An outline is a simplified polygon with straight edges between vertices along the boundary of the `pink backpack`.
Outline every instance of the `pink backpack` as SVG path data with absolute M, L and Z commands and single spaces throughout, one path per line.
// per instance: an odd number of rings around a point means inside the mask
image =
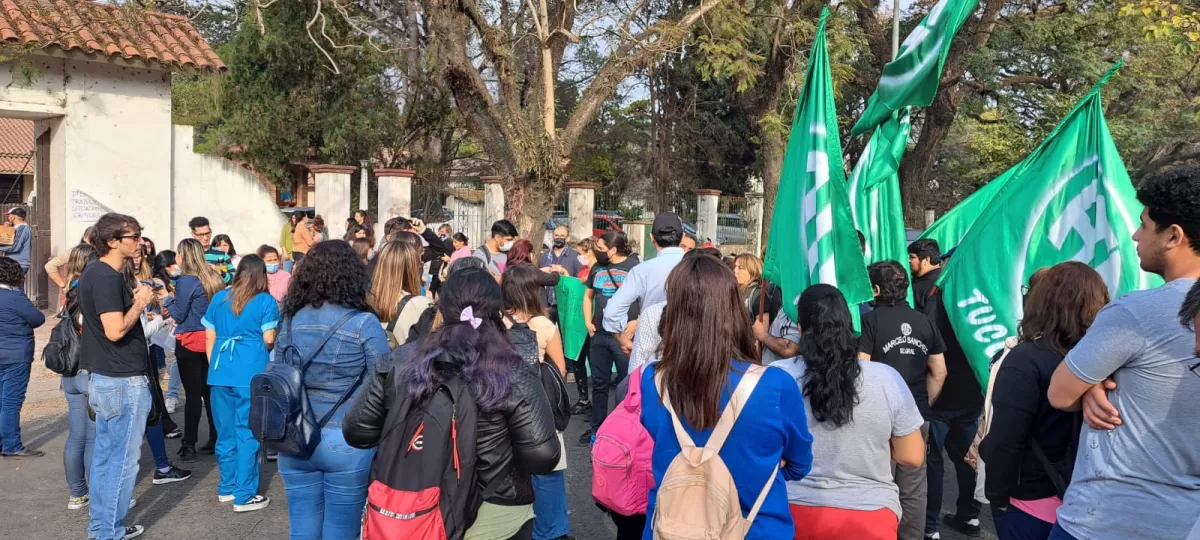
M 649 491 L 654 485 L 652 469 L 653 440 L 640 421 L 642 394 L 640 388 L 643 367 L 628 375 L 628 390 L 624 399 L 606 419 L 597 431 L 592 451 L 593 480 L 592 493 L 595 500 L 604 507 L 618 514 L 629 516 L 646 513 Z

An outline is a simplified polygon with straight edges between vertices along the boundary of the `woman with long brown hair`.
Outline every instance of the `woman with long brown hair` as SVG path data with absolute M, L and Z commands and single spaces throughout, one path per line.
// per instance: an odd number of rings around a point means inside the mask
M 225 287 L 222 277 L 205 261 L 203 248 L 199 241 L 189 238 L 180 242 L 177 248 L 177 260 L 181 270 L 174 293 L 162 297 L 163 306 L 176 324 L 175 330 L 176 344 L 175 352 L 181 381 L 188 399 L 185 403 L 185 422 L 181 448 L 179 453 L 183 462 L 194 462 L 197 458 L 196 444 L 202 406 L 209 420 L 210 430 L 209 442 L 198 450 L 202 454 L 214 454 L 217 436 L 210 403 L 207 377 L 209 362 L 206 352 L 205 328 L 202 320 L 212 298 Z
M 368 301 L 380 322 L 395 338 L 398 346 L 405 343 L 413 326 L 419 322 L 420 318 L 432 304 L 432 300 L 421 294 L 421 261 L 422 249 L 420 245 L 402 241 L 392 241 L 385 244 L 376 256 L 374 273 L 372 278 Z
M 218 435 L 215 451 L 221 479 L 217 487 L 220 501 L 234 503 L 234 512 L 247 512 L 265 508 L 271 501 L 258 493 L 259 474 L 257 456 L 260 445 L 249 429 L 250 401 L 250 380 L 264 371 L 269 360 L 269 351 L 274 345 L 280 316 L 277 301 L 269 294 L 269 283 L 265 263 L 257 254 L 243 256 L 238 266 L 231 288 L 220 292 L 212 299 L 203 320 L 206 331 L 206 346 L 211 362 L 207 378 Z
M 703 256 L 683 258 L 670 274 L 666 283 L 667 301 L 660 325 L 662 340 L 660 360 L 646 367 L 642 376 L 643 401 L 642 422 L 654 441 L 653 468 L 655 487 L 650 490 L 646 519 L 650 530 L 657 534 L 678 525 L 669 515 L 654 517 L 658 497 L 673 484 L 663 482 L 668 465 L 687 447 L 713 445 L 707 449 L 718 453 L 736 484 L 743 513 L 751 523 L 746 539 L 791 538 L 795 533 L 789 509 L 785 480 L 800 480 L 810 471 L 812 439 L 807 426 L 805 407 L 798 385 L 785 371 L 760 366 L 748 317 L 732 316 L 744 309 L 733 272 L 718 259 Z M 676 423 L 688 437 L 678 439 Z
M 1056 520 L 1056 512 L 1071 478 L 1080 430 L 1081 413 L 1060 411 L 1051 405 L 1047 396 L 1052 375 L 1067 354 L 1083 337 L 1099 312 L 1110 299 L 1108 287 L 1096 271 L 1081 262 L 1064 262 L 1041 272 L 1024 302 L 1024 316 L 1019 325 L 1019 344 L 1004 357 L 992 389 L 992 420 L 990 430 L 980 446 L 980 454 L 986 465 L 985 493 L 990 503 L 1000 540 L 1048 538 Z

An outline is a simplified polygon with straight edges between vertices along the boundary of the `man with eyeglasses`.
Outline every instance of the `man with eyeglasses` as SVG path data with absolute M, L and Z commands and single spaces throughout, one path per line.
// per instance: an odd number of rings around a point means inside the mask
M 563 275 L 573 277 L 578 275 L 582 267 L 579 255 L 569 244 L 569 232 L 566 226 L 557 226 L 552 233 L 552 246 L 541 255 L 538 266 L 543 269 L 559 273 Z M 557 302 L 554 291 L 554 287 L 544 287 L 545 300 L 549 310 L 549 318 L 557 323 L 558 319 L 557 312 Z
M 1154 289 L 1130 293 L 1112 302 L 1099 312 L 1084 338 L 1072 349 L 1053 374 L 1048 394 L 1050 405 L 1063 410 L 1083 410 L 1086 424 L 1081 432 L 1074 472 L 1050 539 L 1186 538 L 1196 522 L 1196 509 L 1200 508 L 1200 406 L 1200 379 L 1190 370 L 1197 362 L 1194 330 L 1179 323 L 1185 297 L 1200 277 L 1200 166 L 1183 166 L 1162 172 L 1144 180 L 1137 190 L 1138 199 L 1144 206 L 1140 227 L 1133 235 L 1142 270 L 1162 276 L 1167 284 Z
M 150 358 L 140 316 L 154 298 L 154 291 L 143 283 L 132 289 L 122 273 L 125 263 L 140 250 L 141 227 L 134 217 L 111 213 L 100 217 L 89 240 L 101 259 L 88 265 L 79 278 L 78 291 L 83 330 L 80 340 L 80 368 L 90 373 L 89 404 L 95 412 L 96 434 L 89 483 L 90 518 L 87 538 L 117 539 L 138 537 L 145 530 L 140 525 L 126 526 L 125 520 L 138 474 L 142 440 L 152 405 L 150 387 Z
M 230 284 L 234 276 L 235 270 L 233 266 L 231 257 L 225 252 L 211 246 L 213 235 L 209 220 L 205 217 L 199 216 L 191 219 L 189 225 L 193 238 L 200 242 L 205 251 L 205 259 L 208 264 L 217 270 L 226 284 Z

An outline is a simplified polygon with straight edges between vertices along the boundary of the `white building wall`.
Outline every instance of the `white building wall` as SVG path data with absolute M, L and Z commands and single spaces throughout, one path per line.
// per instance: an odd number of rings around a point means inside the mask
M 175 125 L 174 130 L 174 197 L 173 244 L 191 235 L 187 222 L 196 215 L 209 218 L 213 234 L 228 234 L 239 254 L 251 254 L 262 244 L 279 247 L 280 234 L 286 219 L 269 192 L 250 171 L 227 159 L 193 152 L 193 127 Z

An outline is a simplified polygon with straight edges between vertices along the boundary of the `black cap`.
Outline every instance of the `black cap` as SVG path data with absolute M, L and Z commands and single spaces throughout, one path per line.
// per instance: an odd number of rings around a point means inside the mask
M 950 258 L 954 253 L 956 250 L 958 246 L 955 246 L 949 250 L 944 253 L 940 255 L 940 259 L 943 261 Z
M 653 222 L 651 232 L 656 235 L 663 235 L 675 233 L 684 234 L 682 222 L 677 214 L 670 212 L 664 212 L 657 215 Z
M 27 215 L 25 209 L 21 207 L 13 207 L 8 213 L 9 215 L 13 215 L 17 217 L 22 219 L 26 219 Z

